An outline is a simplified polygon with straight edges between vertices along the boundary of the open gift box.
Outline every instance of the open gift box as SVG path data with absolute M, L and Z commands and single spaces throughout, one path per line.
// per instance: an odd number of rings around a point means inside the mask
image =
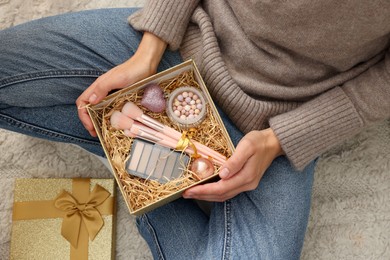
M 195 185 L 216 180 L 221 164 L 216 157 L 204 152 L 208 148 L 222 156 L 224 160 L 232 155 L 234 147 L 225 128 L 216 108 L 195 64 L 191 59 L 176 66 L 147 78 L 108 96 L 98 104 L 86 106 L 113 172 L 115 178 L 131 214 L 139 215 L 163 205 L 180 197 L 183 191 Z M 139 154 L 140 147 L 144 149 L 150 146 L 148 156 L 152 149 L 161 149 L 151 142 L 144 142 L 143 137 L 149 137 L 155 141 L 149 132 L 145 133 L 141 131 L 137 137 L 127 129 L 119 129 L 113 126 L 111 117 L 119 111 L 123 111 L 129 102 L 138 106 L 146 117 L 168 128 L 180 133 L 180 137 L 176 145 L 170 149 L 169 155 L 176 154 L 176 160 L 180 161 L 176 168 L 180 169 L 180 174 L 173 179 L 161 181 L 153 177 L 151 173 L 146 173 L 144 177 L 137 175 L 136 168 L 132 168 L 132 163 L 141 160 L 151 164 L 151 160 L 145 160 L 145 154 Z M 177 97 L 173 102 L 171 97 L 177 90 L 189 86 L 197 91 L 189 94 L 194 97 L 192 103 L 196 101 L 198 92 L 203 97 L 202 110 L 205 114 L 198 124 L 192 124 L 188 127 L 173 118 L 175 113 L 180 113 L 176 111 L 168 116 L 167 112 L 173 105 L 174 110 L 178 110 L 176 104 L 171 104 L 178 102 Z M 152 112 L 140 104 L 148 86 L 157 84 L 161 89 L 167 106 L 163 112 Z M 191 166 L 199 156 L 212 162 L 212 174 L 206 177 L 202 177 L 195 173 Z

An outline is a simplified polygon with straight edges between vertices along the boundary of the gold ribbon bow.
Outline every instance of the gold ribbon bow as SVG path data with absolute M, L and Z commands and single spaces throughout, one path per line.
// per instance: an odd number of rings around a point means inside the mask
M 192 137 L 196 134 L 196 130 L 195 128 L 191 128 L 187 131 L 183 131 L 182 135 L 177 144 L 175 149 L 180 151 L 184 151 L 189 145 L 195 153 L 191 156 L 194 158 L 198 158 L 201 156 L 199 155 L 198 155 L 196 146 L 191 142 Z
M 26 201 L 14 202 L 13 209 L 13 221 L 23 220 L 61 218 L 63 219 L 61 230 L 61 234 L 71 243 L 70 250 L 70 260 L 88 260 L 89 238 L 93 239 L 104 225 L 103 220 L 101 215 L 112 215 L 114 212 L 114 197 L 100 185 L 96 184 L 93 191 L 90 193 L 90 179 L 72 179 L 72 196 L 67 192 L 63 191 L 58 195 L 56 199 L 51 200 L 33 201 Z
M 81 226 L 83 221 L 88 232 L 90 239 L 93 240 L 96 236 L 104 224 L 101 214 L 96 208 L 98 206 L 102 204 L 111 194 L 99 185 L 96 185 L 90 194 L 86 203 L 80 203 L 70 194 L 66 190 L 62 191 L 55 200 L 55 207 L 65 212 L 65 215 L 62 224 L 61 232 L 62 236 L 70 242 L 73 247 L 77 248 Z

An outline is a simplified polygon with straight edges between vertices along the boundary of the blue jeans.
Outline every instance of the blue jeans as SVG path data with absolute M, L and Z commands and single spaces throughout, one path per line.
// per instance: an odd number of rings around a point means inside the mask
M 91 137 L 79 121 L 74 100 L 101 74 L 126 60 L 135 52 L 142 35 L 128 25 L 126 19 L 135 9 L 107 9 L 69 14 L 42 19 L 1 31 L 0 38 L 0 127 L 9 130 L 45 139 L 76 144 L 97 155 L 104 156 L 98 139 Z M 257 189 L 243 193 L 223 203 L 213 203 L 210 215 L 204 213 L 193 200 L 179 199 L 137 218 L 137 225 L 141 234 L 149 245 L 153 256 L 158 259 L 299 259 L 309 214 L 311 192 L 315 162 L 311 163 L 303 172 L 296 172 L 285 157 L 279 157 L 273 163 L 263 177 Z M 160 71 L 182 62 L 179 53 L 166 51 L 159 67 Z M 243 135 L 221 111 L 222 118 L 234 143 L 238 142 Z

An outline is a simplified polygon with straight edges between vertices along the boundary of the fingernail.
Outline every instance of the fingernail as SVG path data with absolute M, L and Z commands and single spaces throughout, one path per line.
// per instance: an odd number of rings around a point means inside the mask
M 229 175 L 229 169 L 228 168 L 224 168 L 220 171 L 219 176 L 222 178 L 227 178 Z
M 97 95 L 96 94 L 92 94 L 89 99 L 89 102 L 92 103 L 97 99 Z
M 183 193 L 183 198 L 189 199 L 193 197 L 193 194 L 191 193 Z

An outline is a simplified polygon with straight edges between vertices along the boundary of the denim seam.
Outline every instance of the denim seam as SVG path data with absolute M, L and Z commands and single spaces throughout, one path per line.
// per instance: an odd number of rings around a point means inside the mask
M 224 202 L 224 205 L 225 229 L 223 250 L 222 259 L 230 259 L 231 245 L 231 201 L 229 200 Z
M 23 82 L 32 80 L 49 78 L 64 77 L 94 77 L 94 78 L 98 77 L 105 72 L 100 70 L 84 69 L 75 69 L 73 70 L 51 70 L 39 71 L 30 73 L 26 73 L 12 76 L 4 78 L 0 80 L 0 88 L 10 85 Z
M 161 249 L 161 247 L 158 241 L 156 233 L 146 214 L 145 214 L 141 216 L 142 219 L 145 223 L 147 227 L 147 229 L 152 236 L 155 246 L 157 250 L 156 250 L 158 254 L 158 258 L 162 260 L 164 260 L 165 259 L 163 253 Z
M 55 132 L 51 130 L 36 126 L 31 125 L 25 122 L 23 122 L 8 116 L 0 113 L 0 120 L 2 120 L 7 123 L 11 125 L 13 125 L 21 129 L 23 129 L 48 136 L 48 137 L 59 138 L 65 141 L 73 140 L 74 141 L 78 143 L 92 144 L 93 145 L 100 146 L 99 142 L 90 141 L 70 136 L 71 135 L 62 134 Z

